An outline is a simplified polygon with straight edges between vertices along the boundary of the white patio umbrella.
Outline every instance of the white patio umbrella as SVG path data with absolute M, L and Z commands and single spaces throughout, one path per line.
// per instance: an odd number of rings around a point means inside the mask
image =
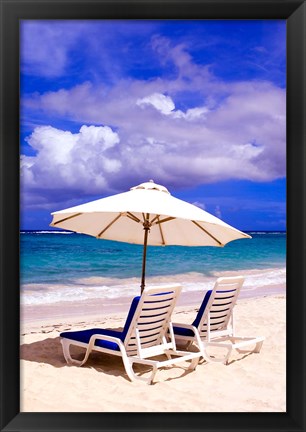
M 118 194 L 52 213 L 53 219 L 50 226 L 56 227 L 93 236 L 99 239 L 105 239 L 137 244 L 143 244 L 143 257 L 141 287 L 141 293 L 145 286 L 146 253 L 148 245 L 217 246 L 222 246 L 233 240 L 243 238 L 250 238 L 250 236 L 238 230 L 200 208 L 172 196 L 165 187 L 157 184 L 151 180 L 131 188 L 130 191 Z

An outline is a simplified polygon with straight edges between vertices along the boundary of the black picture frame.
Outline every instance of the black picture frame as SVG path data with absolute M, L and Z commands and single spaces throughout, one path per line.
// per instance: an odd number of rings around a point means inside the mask
M 53 0 L 0 0 L 1 12 L 1 169 L 0 177 L 1 191 L 0 229 L 1 253 L 1 285 L 0 289 L 1 325 L 1 431 L 181 431 L 306 431 L 306 367 L 305 363 L 306 331 L 306 302 L 305 269 L 306 265 L 305 218 L 305 180 L 306 166 L 305 162 L 306 76 L 305 64 L 306 42 L 306 11 L 305 2 L 298 0 L 190 0 L 156 1 L 134 0 Z M 23 19 L 283 19 L 287 20 L 287 409 L 285 413 L 104 413 L 20 413 L 19 394 L 20 379 L 19 364 L 19 147 L 19 21 Z

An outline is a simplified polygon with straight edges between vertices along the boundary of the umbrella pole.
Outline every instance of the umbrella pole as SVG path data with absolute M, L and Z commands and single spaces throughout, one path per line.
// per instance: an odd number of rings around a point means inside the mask
M 147 243 L 149 231 L 150 231 L 150 225 L 148 220 L 143 223 L 145 232 L 144 236 L 143 255 L 142 270 L 141 289 L 141 295 L 145 287 L 145 279 L 146 261 Z

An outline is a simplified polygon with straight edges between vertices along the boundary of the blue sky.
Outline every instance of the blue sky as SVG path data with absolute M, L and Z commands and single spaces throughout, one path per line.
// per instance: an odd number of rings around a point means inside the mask
M 157 183 L 165 185 L 173 195 L 197 205 L 242 230 L 286 230 L 286 20 L 240 21 L 197 20 L 193 21 L 142 20 L 52 21 L 25 20 L 20 23 L 21 47 L 21 122 L 20 126 L 21 172 L 21 229 L 48 229 L 52 212 L 122 191 L 152 178 Z

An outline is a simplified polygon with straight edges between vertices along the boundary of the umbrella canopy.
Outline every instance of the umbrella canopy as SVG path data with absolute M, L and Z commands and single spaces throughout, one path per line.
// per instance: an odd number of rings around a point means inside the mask
M 114 240 L 124 242 L 144 245 L 143 256 L 143 266 L 141 288 L 145 286 L 146 245 L 216 246 L 222 246 L 233 240 L 243 238 L 250 238 L 250 236 L 234 228 L 207 212 L 189 203 L 173 197 L 165 187 L 154 183 L 152 180 L 131 188 L 130 191 L 118 194 L 52 213 L 53 219 L 50 225 L 51 226 L 86 234 L 102 239 Z

